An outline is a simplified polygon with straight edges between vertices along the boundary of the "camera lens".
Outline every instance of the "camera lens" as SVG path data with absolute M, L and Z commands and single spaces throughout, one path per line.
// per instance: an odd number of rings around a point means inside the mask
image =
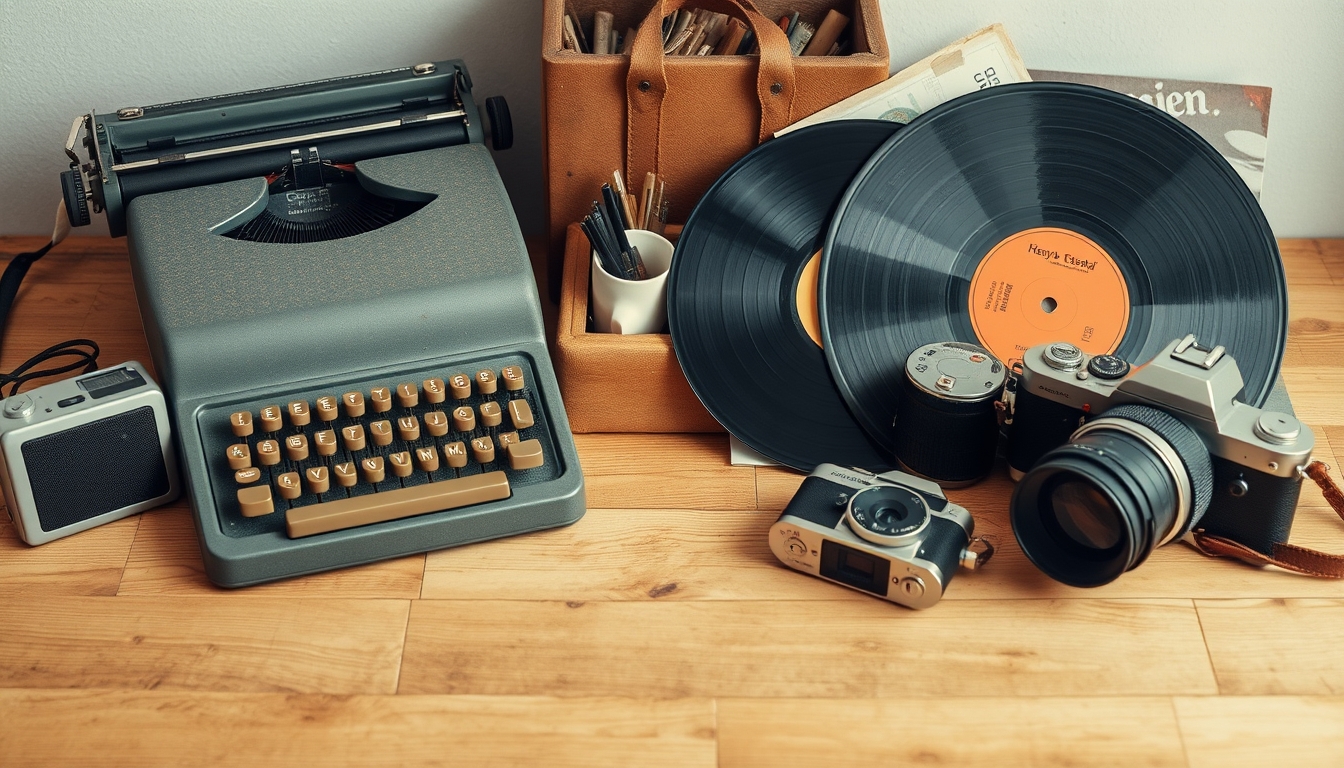
M 867 541 L 884 546 L 897 546 L 907 543 L 927 525 L 929 514 L 923 498 L 904 488 L 892 486 L 878 486 L 863 490 L 853 496 L 846 512 L 847 521 L 856 534 Z
M 1009 507 L 1015 536 L 1028 558 L 1049 576 L 1064 583 L 1080 587 L 1104 585 L 1144 561 L 1154 548 L 1186 533 L 1206 510 L 1212 491 L 1212 469 L 1207 450 L 1194 430 L 1167 413 L 1144 406 L 1129 405 L 1113 408 L 1077 431 L 1068 443 L 1045 454 L 1018 484 Z

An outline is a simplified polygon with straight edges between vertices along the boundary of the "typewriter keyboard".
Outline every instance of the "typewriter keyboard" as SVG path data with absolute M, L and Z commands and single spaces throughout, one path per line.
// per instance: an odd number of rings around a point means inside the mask
M 202 414 L 202 431 L 222 527 L 227 535 L 242 536 L 280 529 L 293 539 L 507 498 L 515 487 L 554 479 L 556 450 L 532 385 L 532 370 L 525 358 L 508 358 L 445 371 L 430 370 L 392 380 L 366 382 L 236 406 L 212 408 Z

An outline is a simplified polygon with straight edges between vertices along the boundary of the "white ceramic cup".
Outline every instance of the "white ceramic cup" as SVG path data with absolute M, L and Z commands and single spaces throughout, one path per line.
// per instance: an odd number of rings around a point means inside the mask
M 627 280 L 610 275 L 601 265 L 595 250 L 591 256 L 592 316 L 596 330 L 603 333 L 632 334 L 661 333 L 666 323 L 666 280 L 673 254 L 673 245 L 661 235 L 645 230 L 627 230 L 626 235 L 631 245 L 638 249 L 648 277 L 642 280 Z

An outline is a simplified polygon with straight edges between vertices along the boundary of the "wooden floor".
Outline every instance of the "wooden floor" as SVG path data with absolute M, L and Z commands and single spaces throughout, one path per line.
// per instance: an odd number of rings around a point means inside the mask
M 1323 765 L 1344 763 L 1344 585 L 1205 558 L 1179 544 L 1160 549 L 1142 567 L 1105 587 L 1087 591 L 1060 586 L 1033 570 L 1014 543 L 1005 516 L 1010 484 L 1003 475 L 951 496 L 974 512 L 981 532 L 996 535 L 1002 550 L 984 572 L 958 575 L 943 603 L 913 612 L 789 571 L 769 554 L 765 532 L 802 479 L 792 471 L 729 467 L 723 435 L 577 435 L 590 511 L 573 527 L 236 591 L 217 590 L 205 580 L 188 510 L 181 503 L 32 549 L 0 522 L 0 766 L 244 764 L 248 765 L 847 766 L 907 763 L 974 765 Z M 148 359 L 122 241 L 72 238 L 34 267 L 17 303 L 0 366 L 6 371 L 40 348 L 77 335 L 97 339 L 107 363 Z M 1284 375 L 1300 416 L 1317 431 L 1318 457 L 1337 467 L 1344 447 L 1344 241 L 1285 241 L 1283 246 L 1292 302 Z M 1294 542 L 1344 552 L 1344 525 L 1309 486 L 1298 510 Z M 39 245 L 38 238 L 0 240 L 5 255 Z

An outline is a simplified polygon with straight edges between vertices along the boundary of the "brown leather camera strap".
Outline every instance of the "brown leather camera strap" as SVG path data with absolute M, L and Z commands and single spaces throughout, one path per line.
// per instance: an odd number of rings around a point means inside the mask
M 1344 555 L 1331 554 L 1289 544 L 1274 544 L 1272 555 L 1267 555 L 1232 540 L 1198 531 L 1188 540 L 1197 550 L 1206 555 L 1237 558 L 1254 564 L 1275 566 L 1289 571 L 1322 578 L 1344 578 Z M 1329 466 L 1319 461 L 1313 461 L 1305 469 L 1305 473 L 1319 485 L 1325 498 L 1335 512 L 1344 520 L 1344 493 L 1329 475 Z

